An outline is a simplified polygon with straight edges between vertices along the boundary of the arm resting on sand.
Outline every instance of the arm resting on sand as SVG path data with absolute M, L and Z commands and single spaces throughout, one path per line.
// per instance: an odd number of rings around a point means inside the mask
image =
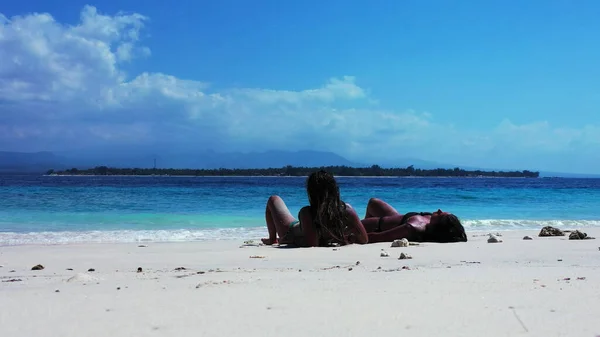
M 368 243 L 385 242 L 391 242 L 395 240 L 405 238 L 410 241 L 412 240 L 415 235 L 415 230 L 413 226 L 409 224 L 405 224 L 382 232 L 376 233 L 378 232 L 370 233 L 368 235 Z

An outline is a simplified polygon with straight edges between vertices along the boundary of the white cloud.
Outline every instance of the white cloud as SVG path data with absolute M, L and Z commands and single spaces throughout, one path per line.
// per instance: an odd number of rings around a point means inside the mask
M 522 152 L 539 151 L 550 153 L 569 151 L 580 151 L 587 152 L 588 149 L 597 148 L 600 144 L 600 128 L 590 125 L 586 125 L 582 128 L 554 127 L 547 121 L 536 122 L 527 124 L 517 125 L 508 120 L 503 120 L 494 131 L 492 140 L 495 145 L 501 145 L 516 151 Z
M 134 13 L 100 14 L 95 7 L 85 6 L 76 25 L 60 24 L 48 13 L 37 13 L 8 18 L 0 13 L 0 150 L 51 150 L 91 146 L 95 144 L 125 145 L 166 143 L 199 149 L 212 148 L 219 150 L 263 150 L 273 148 L 315 148 L 333 151 L 359 161 L 371 162 L 392 161 L 397 158 L 416 157 L 442 162 L 497 165 L 541 152 L 557 154 L 583 148 L 597 150 L 600 146 L 600 128 L 591 125 L 578 129 L 555 127 L 546 122 L 518 125 L 506 120 L 492 130 L 465 130 L 436 122 L 434 113 L 407 110 L 395 111 L 379 109 L 377 99 L 369 95 L 352 76 L 334 77 L 318 88 L 294 91 L 248 88 L 212 91 L 206 82 L 177 78 L 163 73 L 143 73 L 129 79 L 122 69 L 123 63 L 150 56 L 151 50 L 143 45 L 141 35 L 150 18 Z
M 123 82 L 124 75 L 119 68 L 119 62 L 130 60 L 139 49 L 134 45 L 138 40 L 139 33 L 147 19 L 139 14 L 108 16 L 98 14 L 94 7 L 86 6 L 81 13 L 81 22 L 74 27 L 56 22 L 50 14 L 39 13 L 5 19 L 0 26 L 0 99 L 12 101 L 27 101 L 36 100 L 56 102 L 69 102 L 82 95 L 90 95 L 91 100 L 105 90 Z
M 364 90 L 355 84 L 355 78 L 351 76 L 345 76 L 341 79 L 331 78 L 328 83 L 320 88 L 300 91 L 271 90 L 263 89 L 245 89 L 232 91 L 232 94 L 241 96 L 248 99 L 264 104 L 275 104 L 280 103 L 295 104 L 299 104 L 316 101 L 330 103 L 338 99 L 361 99 L 366 97 Z

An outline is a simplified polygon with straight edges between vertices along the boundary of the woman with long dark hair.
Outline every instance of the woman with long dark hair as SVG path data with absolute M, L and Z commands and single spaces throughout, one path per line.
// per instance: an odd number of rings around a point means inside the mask
M 303 247 L 326 246 L 333 243 L 344 244 L 356 243 L 365 244 L 368 240 L 366 231 L 354 209 L 348 204 L 341 200 L 338 186 L 333 176 L 325 171 L 321 170 L 311 174 L 306 182 L 309 205 L 302 208 L 298 215 L 299 221 L 294 218 L 281 198 L 275 195 L 268 199 L 265 215 L 269 236 L 261 241 L 268 246 L 276 243 L 293 245 Z

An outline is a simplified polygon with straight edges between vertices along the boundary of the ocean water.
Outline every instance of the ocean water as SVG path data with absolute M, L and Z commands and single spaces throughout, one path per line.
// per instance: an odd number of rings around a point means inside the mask
M 30 176 L 0 176 L 0 245 L 73 243 L 78 242 L 132 242 L 254 239 L 266 236 L 264 216 L 266 201 L 271 194 L 281 195 L 294 216 L 307 201 L 303 177 L 59 177 Z M 366 204 L 370 197 L 377 197 L 390 202 L 399 212 L 444 210 L 454 213 L 462 220 L 466 230 L 491 230 L 538 229 L 546 225 L 567 228 L 582 228 L 600 225 L 600 179 L 541 178 L 537 179 L 503 178 L 371 178 L 338 177 L 338 181 L 343 199 L 364 215 Z

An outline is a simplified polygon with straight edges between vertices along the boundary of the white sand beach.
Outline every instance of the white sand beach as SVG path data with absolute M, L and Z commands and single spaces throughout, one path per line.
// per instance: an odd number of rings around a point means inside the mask
M 600 336 L 600 240 L 568 240 L 568 236 L 540 238 L 535 231 L 522 232 L 502 232 L 502 243 L 487 243 L 486 233 L 469 233 L 469 242 L 458 244 L 425 244 L 403 248 L 390 248 L 390 243 L 336 248 L 289 249 L 263 246 L 239 248 L 242 242 L 229 241 L 175 243 L 148 243 L 145 248 L 134 244 L 102 244 L 0 247 L 0 336 L 102 336 L 381 336 Z M 600 228 L 584 229 L 590 236 L 600 237 Z M 401 251 L 410 255 L 412 259 L 398 260 Z M 46 268 L 36 271 L 30 269 L 40 263 Z M 386 249 L 390 257 L 380 257 L 381 249 Z M 534 240 L 522 240 L 523 235 L 530 235 Z

